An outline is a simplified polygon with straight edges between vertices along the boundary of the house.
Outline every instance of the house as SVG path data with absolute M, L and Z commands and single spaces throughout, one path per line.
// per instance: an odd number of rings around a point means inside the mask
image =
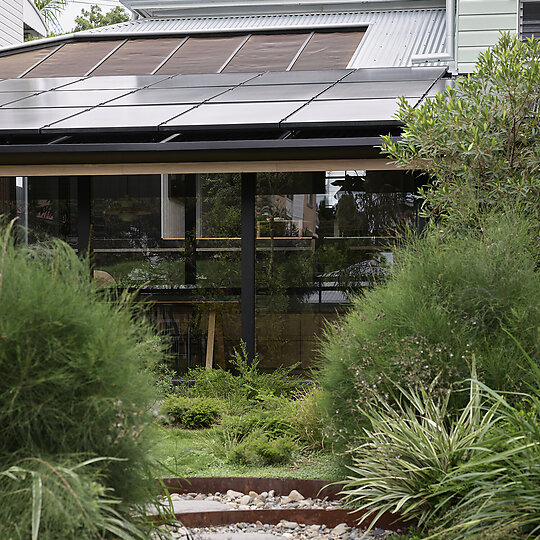
M 534 32 L 536 2 L 490 1 L 488 14 L 483 0 L 395 0 L 259 1 L 215 0 L 123 0 L 135 17 L 127 23 L 0 49 L 0 195 L 0 211 L 17 216 L 28 229 L 24 241 L 50 234 L 64 239 L 81 253 L 89 253 L 99 279 L 139 290 L 139 300 L 153 302 L 152 314 L 160 328 L 170 334 L 176 370 L 195 365 L 226 365 L 226 358 L 242 337 L 250 356 L 259 351 L 265 368 L 298 362 L 307 369 L 316 355 L 317 341 L 327 323 L 349 305 L 349 298 L 382 277 L 392 258 L 393 229 L 403 223 L 418 223 L 418 201 L 413 197 L 421 181 L 415 173 L 396 170 L 378 151 L 381 133 L 399 136 L 400 127 L 394 118 L 399 95 L 416 105 L 445 88 L 456 74 L 470 72 L 479 53 L 497 40 L 499 30 Z
M 0 48 L 21 43 L 28 37 L 38 38 L 42 38 L 46 36 L 48 32 L 45 22 L 32 0 L 3 0 L 0 4 Z

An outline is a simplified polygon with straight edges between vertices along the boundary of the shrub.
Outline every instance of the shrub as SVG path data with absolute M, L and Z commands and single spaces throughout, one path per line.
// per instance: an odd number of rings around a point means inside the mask
M 335 325 L 328 328 L 321 350 L 324 358 L 318 377 L 325 395 L 325 408 L 331 418 L 334 438 L 345 448 L 353 448 L 357 436 L 362 433 L 362 417 L 357 410 L 388 392 L 387 380 L 415 388 L 427 387 L 438 375 L 433 389 L 442 394 L 469 371 L 471 355 L 476 355 L 480 379 L 494 389 L 520 391 L 531 379 L 531 372 L 516 344 L 506 331 L 516 336 L 526 351 L 538 364 L 540 315 L 540 275 L 536 269 L 536 240 L 533 225 L 517 213 L 486 217 L 482 231 L 467 231 L 449 236 L 432 228 L 424 237 L 410 239 L 406 246 L 396 251 L 396 267 L 387 282 L 354 301 L 354 308 Z
M 179 396 L 169 396 L 162 405 L 161 409 L 163 414 L 169 417 L 172 423 L 178 424 L 187 429 L 209 428 L 219 420 L 221 413 L 221 405 L 219 401 L 211 398 L 207 398 L 195 397 L 191 398 Z
M 87 459 L 103 456 L 107 460 L 86 465 L 85 483 L 94 481 L 103 486 L 105 499 L 113 498 L 123 503 L 114 507 L 130 519 L 132 505 L 147 502 L 153 485 L 150 452 L 151 442 L 146 434 L 153 417 L 150 409 L 155 399 L 155 387 L 147 367 L 160 361 L 159 352 L 144 344 L 151 336 L 151 329 L 140 315 L 136 316 L 127 294 L 114 299 L 107 292 L 99 291 L 91 280 L 88 267 L 66 244 L 56 241 L 29 246 L 16 247 L 8 231 L 3 230 L 0 237 L 0 422 L 3 431 L 0 440 L 0 470 L 5 472 L 19 466 L 16 476 L 20 478 L 30 461 L 35 464 L 39 460 L 59 464 L 67 470 Z M 17 521 L 27 523 L 33 506 L 10 506 L 19 488 L 19 482 L 9 482 L 5 473 L 2 480 L 2 517 L 15 509 L 21 512 L 18 521 L 0 519 L 4 528 L 3 538 L 18 538 Z M 40 537 L 63 537 L 59 530 L 41 530 Z M 79 537 L 74 533 L 64 537 Z
M 328 449 L 329 444 L 328 423 L 328 416 L 321 404 L 322 399 L 321 394 L 321 390 L 316 386 L 312 386 L 299 392 L 295 399 L 288 402 L 283 408 L 284 421 L 289 427 L 288 431 L 291 437 L 297 442 L 305 448 L 312 450 L 324 450 Z
M 470 539 L 537 538 L 540 531 L 540 495 L 538 488 L 540 481 L 540 401 L 537 395 L 526 395 L 526 408 L 511 404 L 499 393 L 472 379 L 469 402 L 458 417 L 448 417 L 447 400 L 436 402 L 424 392 L 401 391 L 407 402 L 397 408 L 386 405 L 370 407 L 367 413 L 369 426 L 366 430 L 366 442 L 355 451 L 351 475 L 343 490 L 349 500 L 366 513 L 361 520 L 385 511 L 396 512 L 408 519 L 415 519 L 424 531 L 430 530 L 430 538 Z
M 232 448 L 229 452 L 228 457 L 231 462 L 243 465 L 274 465 L 287 463 L 290 459 L 294 446 L 292 441 L 285 437 L 273 439 L 269 437 L 264 432 L 256 430 L 252 432 L 243 440 Z

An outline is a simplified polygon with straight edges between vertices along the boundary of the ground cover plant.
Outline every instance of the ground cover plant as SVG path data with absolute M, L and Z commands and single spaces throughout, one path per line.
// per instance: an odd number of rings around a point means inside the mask
M 127 296 L 113 298 L 98 290 L 90 278 L 89 267 L 67 245 L 59 241 L 39 243 L 32 246 L 16 246 L 9 228 L 2 227 L 0 235 L 0 420 L 2 427 L 0 442 L 0 537 L 41 539 L 118 537 L 123 538 L 147 538 L 153 526 L 142 517 L 141 508 L 152 498 L 153 472 L 148 431 L 153 418 L 150 408 L 157 398 L 152 372 L 162 358 L 150 326 L 136 316 Z
M 225 470 L 234 475 L 255 474 L 285 476 L 315 477 L 321 474 L 328 478 L 336 478 L 334 461 L 331 454 L 322 454 L 322 450 L 328 450 L 325 417 L 319 414 L 318 391 L 312 383 L 306 380 L 300 381 L 291 375 L 295 367 L 279 368 L 270 374 L 258 370 L 260 360 L 258 356 L 249 364 L 243 342 L 231 360 L 235 373 L 216 368 L 210 371 L 199 368 L 192 369 L 187 373 L 185 381 L 180 383 L 161 405 L 163 415 L 162 442 L 158 445 L 157 454 L 172 475 L 208 475 L 210 470 Z M 184 428 L 190 428 L 195 431 L 191 434 Z
M 332 421 L 332 436 L 340 445 L 351 468 L 344 489 L 352 504 L 376 517 L 386 510 L 398 512 L 418 525 L 408 537 L 482 540 L 540 538 L 539 458 L 540 288 L 539 263 L 540 155 L 539 130 L 540 43 L 503 35 L 498 45 L 481 56 L 473 75 L 459 79 L 452 89 L 414 109 L 402 101 L 397 117 L 405 126 L 400 141 L 386 137 L 382 149 L 401 166 L 427 171 L 431 181 L 423 188 L 423 214 L 431 220 L 422 235 L 403 234 L 387 281 L 356 300 L 350 313 L 328 331 L 321 348 L 325 361 L 319 372 L 325 410 Z M 463 379 L 469 377 L 469 393 L 463 392 Z

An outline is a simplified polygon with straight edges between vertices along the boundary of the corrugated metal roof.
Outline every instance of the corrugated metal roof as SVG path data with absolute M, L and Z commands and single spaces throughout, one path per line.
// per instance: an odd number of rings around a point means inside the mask
M 350 68 L 373 67 L 397 67 L 412 66 L 411 57 L 417 54 L 426 54 L 437 53 L 445 50 L 445 9 L 422 9 L 420 10 L 371 11 L 340 13 L 269 15 L 259 16 L 203 17 L 166 19 L 142 19 L 105 27 L 97 28 L 80 34 L 116 34 L 123 35 L 160 34 L 184 33 L 189 34 L 201 33 L 319 28 L 333 28 L 357 26 L 367 26 L 368 30 L 350 64 Z

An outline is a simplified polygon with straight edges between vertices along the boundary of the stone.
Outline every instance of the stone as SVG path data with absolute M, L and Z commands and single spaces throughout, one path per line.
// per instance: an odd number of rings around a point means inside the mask
M 255 523 L 256 527 L 260 528 L 263 527 L 263 523 L 261 521 L 257 520 Z
M 298 528 L 298 523 L 296 522 L 292 522 L 285 520 L 283 520 L 280 522 L 283 528 L 288 529 L 294 529 Z
M 286 532 L 282 534 L 283 537 L 288 538 L 294 538 L 294 535 L 292 533 Z
M 275 490 L 271 490 L 268 492 L 268 496 L 270 497 L 274 497 L 275 495 Z
M 258 497 L 258 494 L 254 491 L 249 491 L 248 495 L 254 499 Z
M 239 502 L 240 505 L 248 505 L 251 503 L 252 499 L 253 498 L 249 495 L 244 495 L 240 497 Z
M 264 507 L 265 505 L 265 503 L 261 500 L 256 500 L 255 502 L 255 506 L 258 508 Z
M 281 504 L 289 504 L 287 503 L 291 502 L 290 498 L 286 496 L 282 496 L 280 499 Z
M 333 535 L 340 536 L 344 534 L 349 531 L 349 528 L 346 523 L 341 523 L 332 529 L 331 534 Z
M 305 498 L 303 495 L 296 490 L 292 490 L 289 495 L 288 498 L 292 501 L 297 502 L 301 500 L 304 500 Z
M 238 506 L 238 510 L 249 510 L 250 508 L 250 506 L 246 504 L 241 504 L 239 505 Z
M 206 499 L 206 496 L 202 494 L 198 494 L 193 498 L 196 500 L 201 500 Z
M 232 490 L 228 490 L 226 493 L 227 496 L 233 498 L 239 498 L 245 495 L 243 493 Z

